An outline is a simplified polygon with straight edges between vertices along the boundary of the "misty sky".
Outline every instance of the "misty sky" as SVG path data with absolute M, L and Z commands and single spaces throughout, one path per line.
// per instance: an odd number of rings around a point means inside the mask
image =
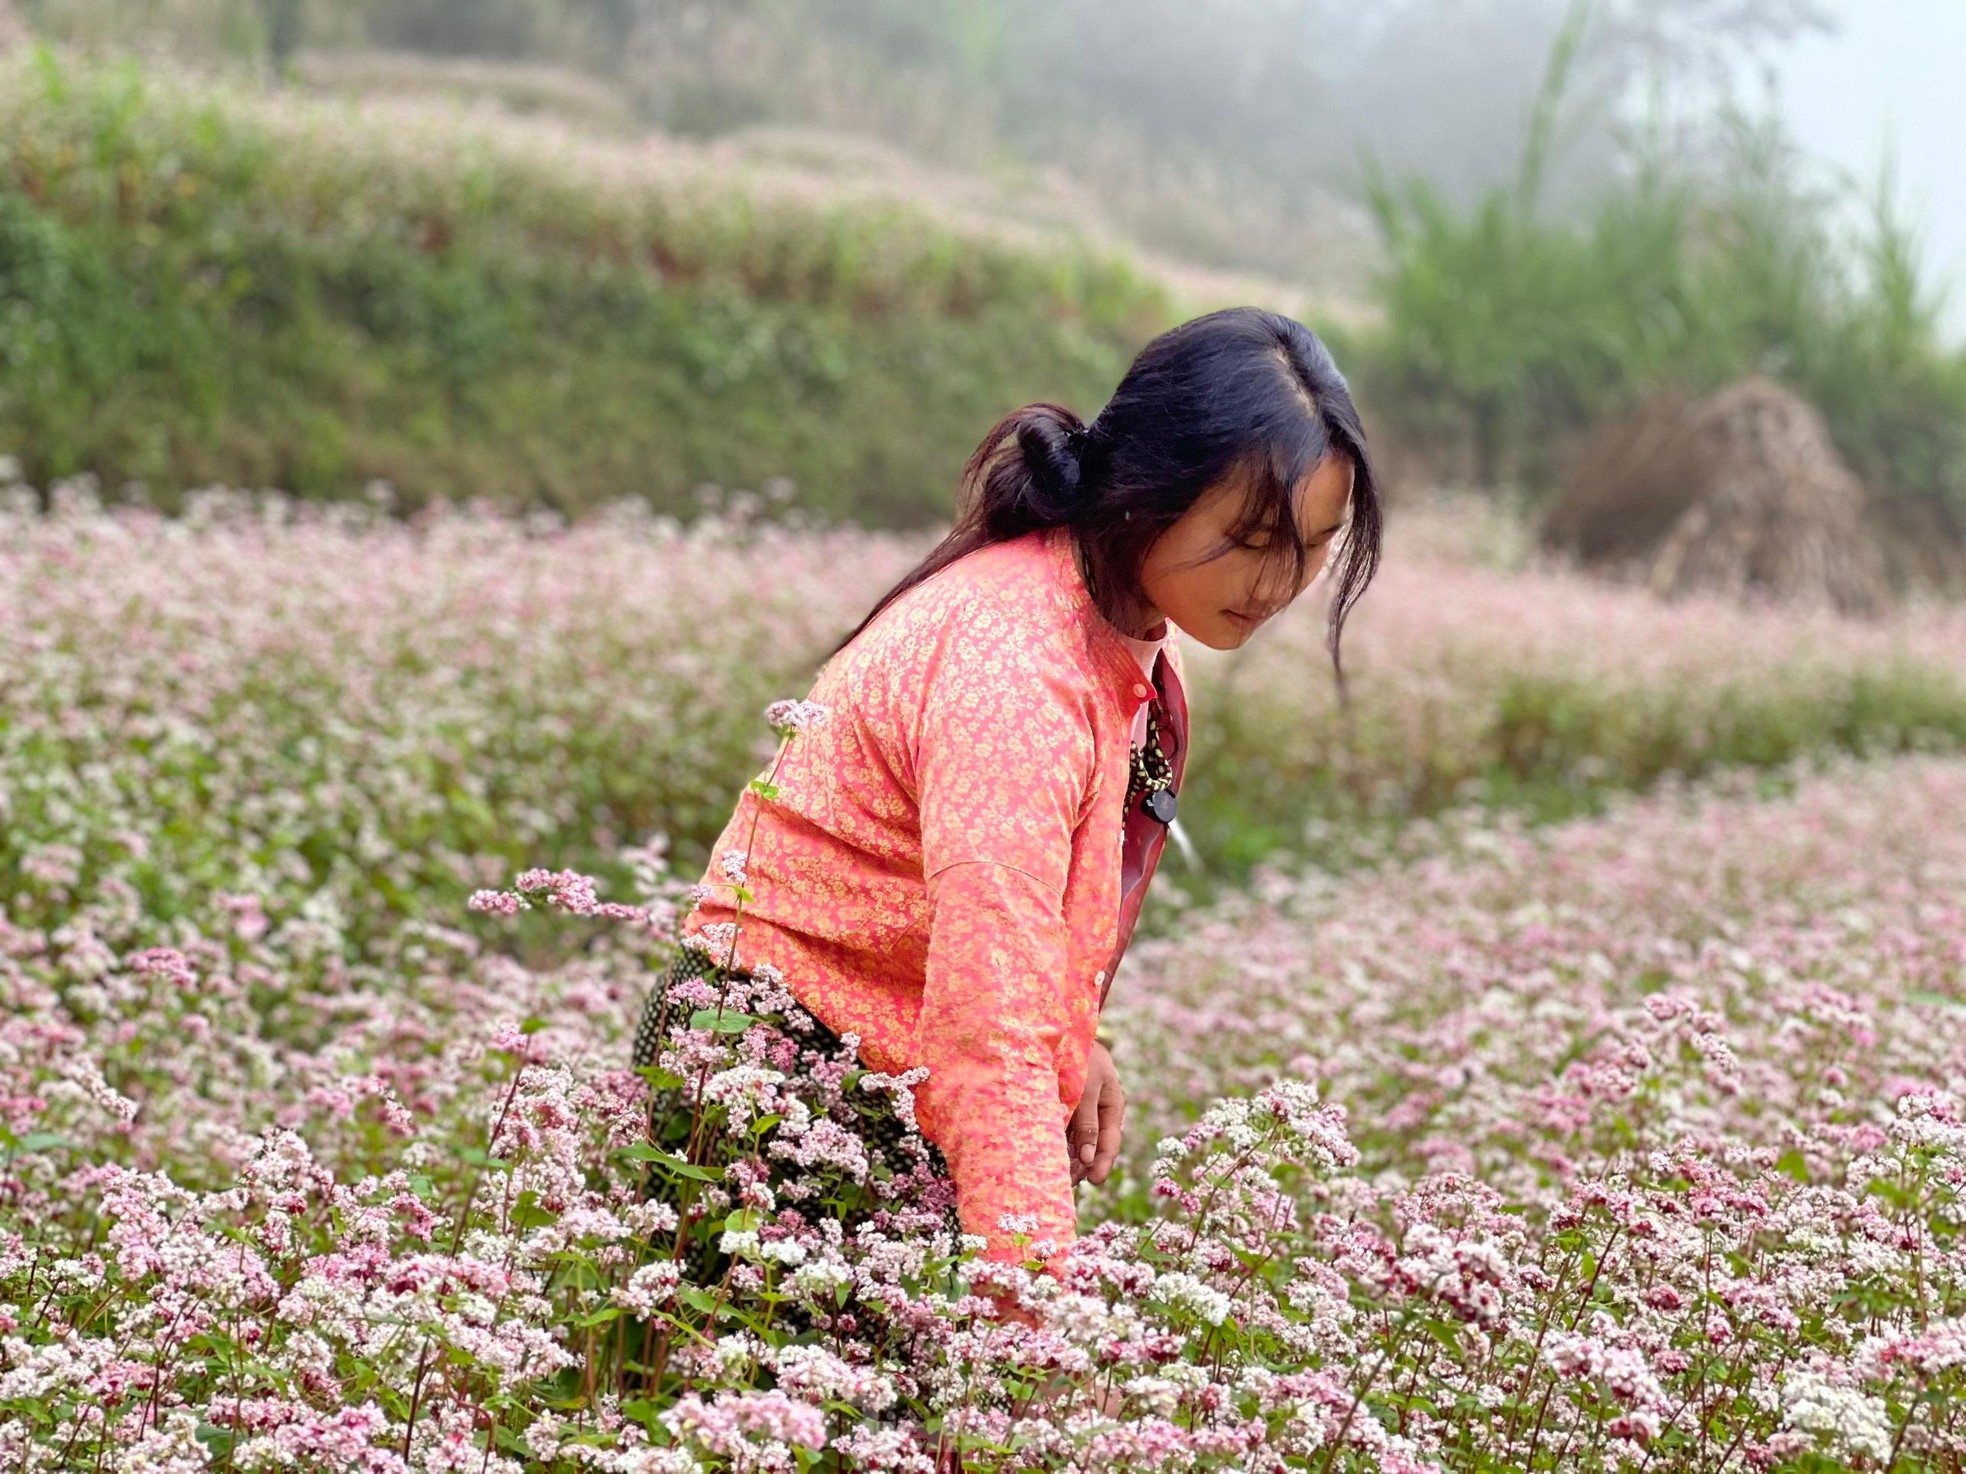
M 1928 280 L 1944 274 L 1950 284 L 1947 319 L 1953 339 L 1966 342 L 1966 117 L 1966 0 L 1833 0 L 1839 24 L 1837 35 L 1800 41 L 1776 60 L 1781 108 L 1804 147 L 1853 171 L 1867 184 L 1874 181 L 1887 129 L 1895 151 L 1899 191 L 1920 229 Z

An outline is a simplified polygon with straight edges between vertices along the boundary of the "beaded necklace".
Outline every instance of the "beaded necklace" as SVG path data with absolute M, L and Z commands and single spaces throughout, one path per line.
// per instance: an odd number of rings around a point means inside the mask
M 1177 800 L 1172 788 L 1173 779 L 1171 762 L 1159 742 L 1159 698 L 1157 693 L 1149 702 L 1144 742 L 1131 751 L 1128 789 L 1125 806 L 1129 811 L 1136 800 L 1140 801 L 1145 812 L 1163 824 L 1171 824 L 1176 816 Z M 1082 551 L 1074 538 L 1073 549 L 1074 562 L 1089 593 L 1092 583 Z
M 1171 824 L 1176 815 L 1177 801 L 1172 788 L 1173 777 L 1171 761 L 1160 744 L 1158 715 L 1159 701 L 1158 697 L 1150 700 L 1147 710 L 1146 734 L 1143 743 L 1132 749 L 1126 806 L 1130 809 L 1136 799 L 1140 801 L 1145 812 L 1163 824 Z

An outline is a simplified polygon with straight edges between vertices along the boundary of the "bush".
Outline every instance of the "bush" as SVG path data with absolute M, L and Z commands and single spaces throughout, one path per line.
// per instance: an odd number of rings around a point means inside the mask
M 1878 182 L 1866 227 L 1850 235 L 1838 224 L 1845 194 L 1807 188 L 1796 151 L 1773 125 L 1727 116 L 1710 160 L 1699 165 L 1641 133 L 1629 143 L 1629 175 L 1579 218 L 1554 219 L 1538 208 L 1538 180 L 1549 138 L 1533 130 L 1519 178 L 1459 210 L 1428 181 L 1369 168 L 1367 193 L 1387 257 L 1378 285 L 1385 325 L 1360 341 L 1359 374 L 1376 410 L 1404 432 L 1432 440 L 1443 453 L 1466 446 L 1474 476 L 1484 484 L 1515 483 L 1538 495 L 1555 485 L 1559 456 L 1575 433 L 1665 387 L 1706 391 L 1756 371 L 1788 383 L 1824 412 L 1841 455 L 1880 495 L 1941 508 L 1959 535 L 1966 536 L 1966 353 L 1942 344 L 1939 300 L 1921 283 L 1915 241 L 1895 209 L 1888 170 Z M 1538 109 L 1538 127 L 1546 130 L 1567 78 L 1559 50 Z

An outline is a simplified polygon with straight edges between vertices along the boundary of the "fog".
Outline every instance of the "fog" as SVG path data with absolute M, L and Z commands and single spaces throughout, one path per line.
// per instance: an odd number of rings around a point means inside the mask
M 1966 144 L 1966 100 L 1961 90 L 1966 73 L 1966 0 L 1839 0 L 1831 6 L 1837 32 L 1800 38 L 1774 54 L 1771 96 L 1798 142 L 1832 168 L 1847 169 L 1867 184 L 1874 178 L 1887 143 L 1895 156 L 1897 194 L 1921 226 L 1929 274 L 1950 281 L 1946 323 L 1954 341 L 1966 341 L 1966 167 L 1960 160 Z

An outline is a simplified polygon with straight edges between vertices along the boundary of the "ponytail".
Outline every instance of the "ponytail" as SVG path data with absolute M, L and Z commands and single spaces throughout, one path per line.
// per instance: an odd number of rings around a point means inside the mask
M 1088 427 L 1073 410 L 1055 402 L 1039 401 L 1009 413 L 997 422 L 965 463 L 958 494 L 957 524 L 917 567 L 884 594 L 862 621 L 829 652 L 829 657 L 845 647 L 895 598 L 970 552 L 1044 528 L 1083 521 L 1097 499 L 1088 468 L 1094 443 Z
M 1086 503 L 1086 426 L 1072 410 L 1047 400 L 1026 406 L 999 421 L 968 461 L 963 480 L 977 520 L 991 541 L 1013 538 L 1036 529 L 1072 522 L 1082 516 Z M 996 455 L 996 448 L 1009 439 L 1015 447 L 1008 455 Z

